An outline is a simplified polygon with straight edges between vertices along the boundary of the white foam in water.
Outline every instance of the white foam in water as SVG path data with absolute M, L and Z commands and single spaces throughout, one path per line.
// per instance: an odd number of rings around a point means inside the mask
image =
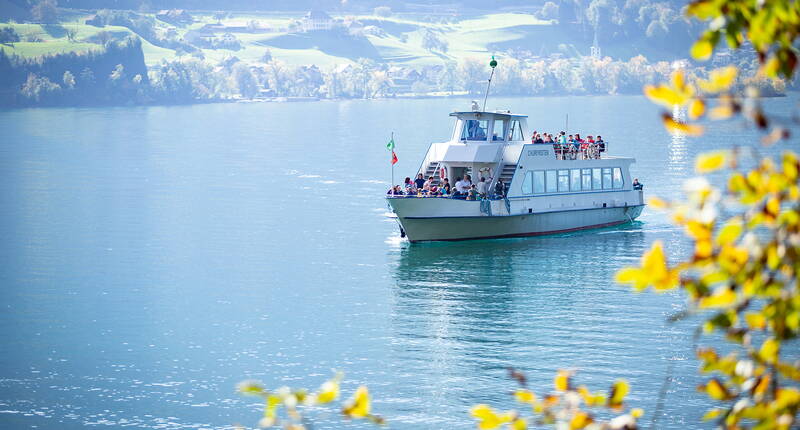
M 306 174 L 301 174 L 303 175 L 298 175 L 298 178 L 320 178 L 321 176 L 322 175 Z

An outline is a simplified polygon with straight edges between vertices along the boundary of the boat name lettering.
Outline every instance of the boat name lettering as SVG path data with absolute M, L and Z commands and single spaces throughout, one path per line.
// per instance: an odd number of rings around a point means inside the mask
M 528 156 L 549 156 L 549 150 L 529 150 L 528 152 Z

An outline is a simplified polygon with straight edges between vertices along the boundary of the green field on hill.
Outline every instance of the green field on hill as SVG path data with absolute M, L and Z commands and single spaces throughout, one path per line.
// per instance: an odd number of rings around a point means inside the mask
M 156 32 L 174 32 L 180 37 L 207 24 L 220 24 L 227 27 L 253 27 L 269 29 L 269 31 L 232 33 L 242 46 L 238 50 L 201 48 L 202 56 L 215 62 L 233 56 L 245 61 L 259 61 L 268 49 L 274 58 L 291 65 L 316 65 L 322 67 L 351 63 L 363 57 L 380 62 L 399 63 L 410 66 L 425 66 L 472 56 L 482 56 L 490 53 L 493 46 L 525 38 L 531 27 L 553 28 L 551 21 L 542 21 L 529 14 L 502 13 L 433 22 L 420 21 L 418 16 L 379 17 L 366 15 L 356 16 L 333 16 L 337 19 L 362 23 L 363 30 L 352 36 L 345 31 L 291 32 L 287 30 L 293 21 L 301 19 L 303 15 L 251 14 L 233 14 L 219 20 L 210 15 L 193 14 L 194 23 L 186 26 L 171 25 L 156 19 Z M 98 27 L 84 24 L 91 14 L 74 14 L 66 21 L 56 25 L 0 23 L 0 26 L 10 26 L 21 36 L 22 42 L 0 45 L 6 53 L 28 57 L 67 52 L 83 52 L 102 48 L 96 39 L 99 32 L 106 31 L 117 37 L 134 34 L 130 29 L 118 26 Z M 151 66 L 181 54 L 175 50 L 157 46 L 144 39 L 143 47 L 146 63 Z M 433 34 L 447 46 L 446 50 L 431 50 L 424 47 L 423 41 L 427 33 Z M 222 36 L 226 31 L 220 31 L 212 36 Z

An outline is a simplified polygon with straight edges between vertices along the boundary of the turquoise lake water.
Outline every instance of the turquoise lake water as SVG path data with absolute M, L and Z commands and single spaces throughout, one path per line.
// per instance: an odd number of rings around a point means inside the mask
M 681 294 L 634 293 L 611 280 L 618 267 L 635 262 L 653 240 L 662 239 L 673 257 L 686 254 L 689 245 L 664 214 L 648 208 L 633 225 L 540 238 L 411 245 L 402 240 L 383 199 L 391 175 L 385 143 L 393 130 L 398 149 L 397 179 L 415 173 L 430 142 L 447 139 L 452 128 L 448 112 L 470 107 L 467 99 L 436 99 L 95 109 L 45 109 L 0 111 L 0 283 L 0 428 L 80 428 L 98 426 L 171 429 L 255 426 L 262 410 L 255 400 L 235 394 L 237 381 L 254 377 L 274 388 L 282 385 L 315 388 L 337 369 L 345 371 L 344 395 L 365 383 L 374 397 L 373 411 L 389 419 L 391 429 L 473 428 L 468 407 L 484 401 L 501 408 L 513 408 L 506 366 L 524 370 L 535 392 L 549 391 L 557 368 L 578 369 L 577 381 L 599 391 L 621 376 L 631 383 L 630 405 L 645 408 L 644 427 L 679 429 L 701 427 L 699 419 L 711 404 L 694 390 L 699 381 L 691 331 L 699 319 L 670 324 L 665 318 L 685 306 Z M 646 196 L 678 197 L 682 181 L 693 175 L 693 156 L 702 151 L 752 142 L 756 133 L 736 121 L 714 124 L 706 138 L 674 138 L 662 131 L 657 108 L 642 97 L 492 98 L 488 108 L 507 108 L 530 115 L 529 124 L 537 130 L 560 131 L 569 112 L 570 131 L 604 136 L 612 154 L 637 158 L 631 172 L 644 183 Z M 346 428 L 337 412 L 315 412 L 315 428 Z M 770 111 L 787 113 L 799 98 L 795 95 L 764 101 Z M 665 402 L 657 399 L 666 386 Z

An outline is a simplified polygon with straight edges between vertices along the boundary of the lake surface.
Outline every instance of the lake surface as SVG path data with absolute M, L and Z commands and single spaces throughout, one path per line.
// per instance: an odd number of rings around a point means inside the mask
M 262 410 L 254 399 L 235 394 L 235 383 L 253 377 L 274 388 L 282 385 L 315 388 L 338 368 L 347 374 L 342 392 L 348 397 L 358 384 L 367 384 L 374 399 L 373 411 L 387 418 L 394 429 L 473 428 L 468 408 L 483 401 L 505 409 L 513 407 L 506 367 L 513 366 L 525 371 L 535 392 L 549 391 L 557 368 L 578 368 L 577 381 L 599 391 L 621 376 L 631 383 L 630 405 L 645 408 L 644 426 L 679 429 L 700 427 L 699 419 L 709 404 L 694 388 L 700 382 L 691 331 L 697 319 L 669 325 L 664 319 L 685 305 L 681 294 L 634 293 L 611 280 L 618 267 L 635 262 L 653 240 L 662 239 L 673 256 L 684 255 L 689 245 L 664 214 L 648 208 L 634 225 L 540 238 L 411 245 L 400 239 L 396 222 L 387 218 L 383 195 L 391 177 L 385 142 L 394 130 L 399 160 L 396 179 L 414 174 L 430 141 L 446 140 L 451 130 L 449 111 L 470 107 L 467 99 L 436 99 L 98 109 L 47 109 L 0 111 L 0 298 L 0 428 L 75 428 L 100 425 L 168 429 L 255 426 Z M 705 150 L 752 142 L 756 133 L 735 122 L 715 124 L 703 139 L 672 138 L 661 129 L 657 108 L 641 97 L 495 98 L 488 105 L 529 114 L 532 129 L 558 132 L 569 112 L 570 133 L 601 134 L 610 144 L 610 154 L 636 157 L 632 172 L 645 184 L 646 195 L 678 196 L 682 181 L 693 174 L 693 156 Z M 320 412 L 314 428 L 346 428 L 337 412 Z M 768 110 L 787 113 L 799 98 L 766 99 Z M 666 379 L 669 383 L 661 410 L 657 399 Z

